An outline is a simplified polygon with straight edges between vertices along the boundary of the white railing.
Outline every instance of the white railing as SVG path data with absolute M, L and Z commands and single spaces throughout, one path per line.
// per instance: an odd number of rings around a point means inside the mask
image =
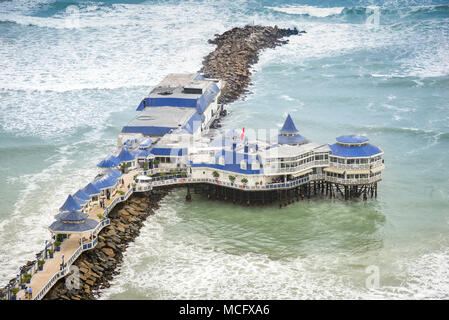
M 374 169 L 374 168 L 379 166 L 382 165 L 382 160 L 378 160 L 378 161 L 370 163 L 364 164 L 343 164 L 335 162 L 330 162 L 330 167 L 345 170 L 365 170 Z
M 88 242 L 82 242 L 78 248 L 67 261 L 64 265 L 62 269 L 53 276 L 39 292 L 34 298 L 34 300 L 38 300 L 42 299 L 45 295 L 52 287 L 56 281 L 65 276 L 68 272 L 71 266 L 76 260 L 82 252 L 89 250 L 95 247 L 98 241 L 98 237 L 96 236 L 92 241 Z M 97 235 L 106 226 L 110 225 L 110 219 L 107 219 L 100 222 L 94 230 L 94 234 Z

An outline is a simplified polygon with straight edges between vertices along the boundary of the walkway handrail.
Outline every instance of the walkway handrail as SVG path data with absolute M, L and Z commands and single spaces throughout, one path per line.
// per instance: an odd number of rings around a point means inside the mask
M 77 249 L 67 261 L 63 269 L 56 273 L 39 292 L 34 298 L 34 300 L 38 300 L 44 297 L 46 293 L 50 290 L 54 283 L 62 277 L 66 275 L 74 261 L 76 260 L 83 251 L 89 250 L 95 247 L 98 241 L 97 236 L 93 240 L 87 243 L 81 243 Z M 100 222 L 94 230 L 96 236 L 106 226 L 110 225 L 110 219 L 107 219 Z

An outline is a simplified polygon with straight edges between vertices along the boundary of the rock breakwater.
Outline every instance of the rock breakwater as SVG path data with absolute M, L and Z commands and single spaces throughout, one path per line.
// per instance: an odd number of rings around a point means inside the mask
M 298 35 L 306 32 L 295 29 L 283 29 L 276 26 L 256 26 L 237 27 L 227 31 L 220 35 L 216 34 L 214 39 L 208 40 L 209 43 L 217 45 L 216 49 L 203 59 L 203 68 L 199 71 L 208 76 L 219 78 L 225 81 L 225 85 L 220 98 L 220 103 L 225 104 L 233 102 L 248 92 L 247 88 L 250 83 L 251 77 L 250 67 L 258 61 L 259 54 L 263 49 L 276 47 L 288 43 L 288 39 L 282 40 L 282 38 L 294 35 Z
M 110 286 L 109 281 L 118 273 L 117 268 L 121 263 L 123 258 L 123 254 L 129 244 L 139 235 L 141 227 L 148 216 L 153 215 L 155 211 L 159 206 L 159 201 L 168 193 L 168 189 L 158 189 L 152 191 L 150 195 L 136 194 L 124 203 L 119 204 L 108 214 L 111 220 L 111 224 L 103 229 L 98 236 L 98 243 L 96 247 L 90 250 L 83 252 L 74 264 L 79 269 L 79 284 L 73 283 L 73 287 L 70 289 L 65 285 L 66 278 L 60 279 L 44 297 L 45 300 L 54 300 L 58 299 L 69 300 L 84 300 L 95 299 L 99 294 L 101 290 Z

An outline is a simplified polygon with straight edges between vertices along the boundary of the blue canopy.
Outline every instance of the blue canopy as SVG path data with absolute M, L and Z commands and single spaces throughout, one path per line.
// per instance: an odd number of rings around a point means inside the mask
M 74 195 L 74 197 L 81 199 L 86 200 L 86 201 L 91 199 L 91 198 L 87 193 L 80 189 L 80 190 L 77 191 Z
M 281 134 L 290 134 L 297 133 L 299 132 L 296 128 L 290 115 L 289 113 L 280 131 Z
M 122 172 L 120 170 L 116 169 L 109 169 L 103 172 L 104 175 L 112 176 L 118 178 L 122 176 Z
M 96 188 L 101 190 L 113 187 L 117 182 L 119 178 L 113 175 L 103 175 L 93 181 L 92 183 Z
M 66 200 L 62 207 L 60 207 L 59 211 L 68 211 L 81 210 L 82 208 L 79 204 L 72 196 L 73 195 L 69 195 Z
M 109 157 L 101 161 L 97 164 L 98 167 L 103 168 L 109 168 L 118 166 L 120 164 L 120 160 L 116 157 L 112 155 L 109 156 Z
M 84 206 L 86 204 L 87 200 L 83 199 L 80 198 L 74 195 L 75 196 L 73 196 L 75 200 L 80 206 Z
M 89 218 L 84 221 L 85 222 L 79 223 L 65 223 L 61 221 L 56 221 L 51 224 L 49 228 L 52 232 L 58 232 L 77 233 L 86 232 L 95 229 L 98 224 L 98 222 L 94 220 Z
M 122 162 L 131 161 L 135 159 L 135 157 L 129 152 L 127 148 L 123 147 L 119 155 L 118 156 L 119 161 Z
M 94 195 L 100 194 L 101 192 L 101 190 L 99 189 L 91 183 L 89 183 L 86 187 L 81 190 L 85 192 L 85 193 L 91 196 Z
M 84 213 L 83 212 L 74 210 L 75 211 L 69 211 L 57 214 L 55 217 L 56 219 L 61 221 L 64 222 L 80 222 L 84 221 L 88 218 L 88 214 Z

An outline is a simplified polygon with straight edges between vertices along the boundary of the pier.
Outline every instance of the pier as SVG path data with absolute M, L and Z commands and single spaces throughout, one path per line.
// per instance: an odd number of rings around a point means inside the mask
M 347 200 L 377 198 L 377 185 L 382 179 L 381 173 L 385 169 L 382 150 L 368 142 L 367 136 L 345 135 L 336 138 L 336 143 L 326 144 L 311 142 L 300 133 L 289 114 L 277 135 L 268 141 L 248 138 L 243 131 L 231 130 L 220 137 L 209 132 L 227 111 L 222 104 L 234 101 L 246 91 L 250 77 L 249 67 L 256 62 L 260 50 L 283 44 L 282 37 L 297 34 L 298 30 L 280 29 L 273 27 L 247 26 L 243 28 L 236 28 L 216 37 L 211 43 L 217 44 L 217 49 L 203 60 L 203 73 L 181 74 L 169 74 L 143 98 L 137 108 L 138 115 L 122 128 L 117 140 L 117 149 L 98 163 L 99 173 L 92 182 L 68 197 L 55 217 L 56 221 L 48 227 L 53 237 L 38 254 L 35 262 L 21 269 L 19 275 L 0 293 L 3 299 L 26 299 L 25 288 L 32 288 L 32 300 L 42 300 L 55 285 L 70 274 L 70 268 L 82 254 L 95 251 L 101 245 L 104 253 L 111 259 L 126 247 L 101 240 L 103 230 L 112 227 L 110 213 L 117 213 L 116 206 L 127 202 L 135 194 L 151 195 L 155 190 L 176 187 L 186 187 L 186 201 L 192 201 L 191 193 L 200 193 L 210 199 L 218 199 L 248 206 L 278 203 L 280 208 L 318 195 Z M 135 220 L 129 212 L 121 212 L 129 226 Z M 133 229 L 136 237 L 145 215 Z M 126 229 L 119 221 L 117 228 Z

